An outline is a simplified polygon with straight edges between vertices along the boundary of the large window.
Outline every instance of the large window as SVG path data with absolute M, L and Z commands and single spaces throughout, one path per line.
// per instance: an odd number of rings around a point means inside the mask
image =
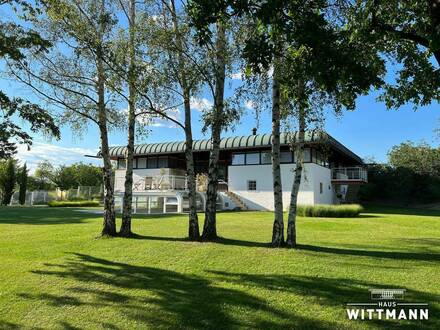
M 117 164 L 117 168 L 120 169 L 125 169 L 126 167 L 126 163 L 125 159 L 121 158 L 119 158 Z
M 138 158 L 137 161 L 137 168 L 139 169 L 143 169 L 147 168 L 147 158 Z
M 147 168 L 151 169 L 156 168 L 158 168 L 157 163 L 157 158 L 155 157 L 149 157 L 147 161 Z
M 157 164 L 157 168 L 168 168 L 169 166 L 168 158 L 166 157 L 159 157 L 158 160 Z
M 304 162 L 310 162 L 312 161 L 311 156 L 311 149 L 309 148 L 305 148 L 304 151 Z
M 293 161 L 293 153 L 290 151 L 281 151 L 280 154 L 280 162 L 283 163 L 292 163 Z
M 261 164 L 271 164 L 272 162 L 272 156 L 270 152 L 261 152 Z
M 233 154 L 232 157 L 232 165 L 244 165 L 245 163 L 245 155 L 244 153 L 242 154 Z
M 260 164 L 260 153 L 258 152 L 254 152 L 256 153 L 247 153 L 246 156 L 246 163 L 247 165 L 251 165 Z

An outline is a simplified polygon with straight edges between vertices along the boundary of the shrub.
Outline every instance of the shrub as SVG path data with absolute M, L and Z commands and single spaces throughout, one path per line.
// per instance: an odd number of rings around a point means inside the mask
M 99 202 L 97 201 L 50 201 L 49 203 L 48 201 L 48 206 L 53 207 L 94 207 L 99 206 Z
M 336 218 L 351 217 L 355 217 L 359 215 L 363 211 L 363 207 L 358 204 L 345 204 L 341 205 L 299 205 L 297 209 L 297 213 L 299 216 L 310 217 L 332 217 Z

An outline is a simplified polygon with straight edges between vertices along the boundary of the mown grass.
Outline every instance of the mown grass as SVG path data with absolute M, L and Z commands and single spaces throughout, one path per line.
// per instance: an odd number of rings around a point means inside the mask
M 222 213 L 218 215 L 218 232 L 223 238 L 215 243 L 194 243 L 186 241 L 187 223 L 185 216 L 137 216 L 133 224 L 137 237 L 133 239 L 114 238 L 106 239 L 97 238 L 101 225 L 100 216 L 67 209 L 37 207 L 33 208 L 0 208 L 0 329 L 172 329 L 176 328 L 217 329 L 255 328 L 264 329 L 319 329 L 440 328 L 440 283 L 440 217 L 438 212 L 383 208 L 369 210 L 358 218 L 332 219 L 298 218 L 298 246 L 296 250 L 272 249 L 267 246 L 271 236 L 272 214 L 264 212 Z M 407 290 L 407 301 L 429 302 L 430 321 L 347 321 L 345 309 L 346 302 L 364 302 L 369 300 L 368 288 L 402 288 Z
M 100 206 L 99 201 L 95 201 L 86 200 L 82 201 L 51 201 L 46 204 L 50 207 L 95 207 Z
M 358 204 L 344 204 L 340 205 L 299 205 L 297 209 L 297 213 L 299 216 L 310 217 L 320 217 L 343 218 L 356 217 L 363 211 L 363 207 Z

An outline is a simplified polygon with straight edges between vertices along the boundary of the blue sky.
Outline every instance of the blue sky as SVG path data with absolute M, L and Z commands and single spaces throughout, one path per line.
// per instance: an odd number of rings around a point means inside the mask
M 440 126 L 438 105 L 434 104 L 414 111 L 411 104 L 403 107 L 398 110 L 387 110 L 384 104 L 376 102 L 376 92 L 358 99 L 356 111 L 344 112 L 342 117 L 337 118 L 329 112 L 325 122 L 326 131 L 349 148 L 362 157 L 374 157 L 377 161 L 384 162 L 387 158 L 387 152 L 391 147 L 405 141 L 426 142 L 437 147 L 439 141 L 434 130 Z M 35 144 L 29 152 L 24 146 L 19 148 L 18 158 L 22 161 L 26 161 L 33 169 L 40 160 L 50 160 L 54 165 L 67 164 L 78 161 L 90 162 L 100 164 L 96 160 L 84 157 L 84 155 L 96 153 L 99 147 L 99 135 L 96 127 L 90 126 L 87 132 L 80 135 L 67 127 L 62 127 L 62 137 L 60 141 L 48 140 L 41 136 L 35 136 Z M 151 131 L 147 138 L 137 142 L 152 142 L 175 141 L 184 139 L 183 131 L 171 123 L 161 121 L 150 127 Z M 211 103 L 209 95 L 203 94 L 193 100 L 193 126 L 194 138 L 207 138 L 201 132 L 202 125 L 200 108 Z M 234 131 L 224 132 L 223 136 L 240 135 L 250 134 L 252 128 L 256 126 L 255 113 L 251 107 L 245 107 L 246 112 Z M 23 94 L 31 96 L 23 89 L 10 81 L 0 80 L 0 89 L 7 91 L 9 95 L 18 95 Z M 271 129 L 270 112 L 263 112 L 258 129 L 258 133 L 269 133 Z M 122 145 L 126 143 L 126 134 L 123 130 L 110 133 L 110 145 Z M 228 89 L 227 94 L 231 95 L 232 89 Z

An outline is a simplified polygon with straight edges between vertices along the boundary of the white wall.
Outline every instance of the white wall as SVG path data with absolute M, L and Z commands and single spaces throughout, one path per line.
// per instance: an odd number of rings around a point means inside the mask
M 229 190 L 240 196 L 250 209 L 261 210 L 273 210 L 273 195 L 272 166 L 270 165 L 257 165 L 229 166 L 228 171 L 228 184 Z M 330 169 L 318 165 L 313 163 L 308 163 L 304 165 L 304 170 L 299 192 L 298 199 L 299 204 L 332 204 L 333 200 L 333 190 L 331 189 L 331 180 Z M 294 174 L 294 164 L 281 164 L 281 172 L 283 196 L 283 205 L 286 210 L 290 201 L 290 192 L 292 187 Z M 257 191 L 248 191 L 247 182 L 250 180 L 257 180 Z M 320 193 L 320 182 L 322 182 L 323 188 L 323 194 Z

